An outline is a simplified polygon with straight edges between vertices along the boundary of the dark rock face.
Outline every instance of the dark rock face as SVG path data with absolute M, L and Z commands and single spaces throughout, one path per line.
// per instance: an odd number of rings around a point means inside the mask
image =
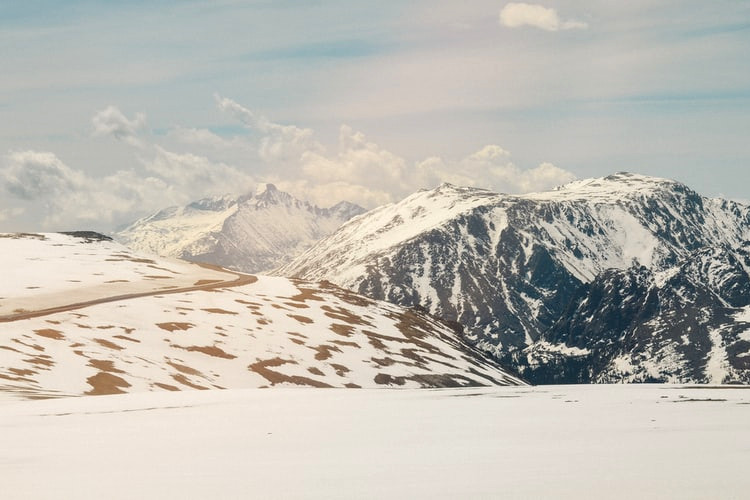
M 284 274 L 312 279 L 326 279 L 369 296 L 403 305 L 425 307 L 430 313 L 464 325 L 465 338 L 534 383 L 614 382 L 621 381 L 722 382 L 750 382 L 750 208 L 730 201 L 703 198 L 685 186 L 676 182 L 623 173 L 604 178 L 577 182 L 552 192 L 520 196 L 499 195 L 476 189 L 443 186 L 431 192 L 417 193 L 398 204 L 381 208 L 350 222 L 280 271 Z
M 71 231 L 67 232 L 62 232 L 59 234 L 64 234 L 82 239 L 86 242 L 101 241 L 112 241 L 112 238 L 103 234 L 97 232 L 91 231 Z
M 719 249 L 702 249 L 694 252 L 679 265 L 666 272 L 669 277 L 661 280 L 651 271 L 643 267 L 619 271 L 613 270 L 603 273 L 592 282 L 583 286 L 556 323 L 542 336 L 549 344 L 575 347 L 588 352 L 567 366 L 562 360 L 546 365 L 538 361 L 551 354 L 544 352 L 543 343 L 510 356 L 514 365 L 529 379 L 539 381 L 554 378 L 560 382 L 678 382 L 688 380 L 696 382 L 750 382 L 748 353 L 750 346 L 750 317 L 743 319 L 745 309 L 750 303 L 750 277 L 735 252 Z

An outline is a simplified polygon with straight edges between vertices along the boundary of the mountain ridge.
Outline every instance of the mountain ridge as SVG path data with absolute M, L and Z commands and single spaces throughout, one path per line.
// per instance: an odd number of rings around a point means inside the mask
M 360 206 L 344 201 L 329 208 L 321 208 L 306 201 L 299 200 L 270 184 L 262 184 L 255 193 L 238 196 L 226 195 L 198 200 L 183 206 L 168 207 L 136 221 L 114 234 L 115 239 L 136 250 L 157 255 L 182 258 L 187 260 L 211 263 L 243 272 L 261 272 L 278 266 L 309 247 L 316 241 L 332 232 L 347 220 L 366 211 Z
M 408 306 L 420 305 L 433 314 L 463 324 L 469 341 L 487 350 L 534 381 L 614 381 L 618 377 L 613 360 L 629 355 L 608 341 L 606 352 L 592 347 L 596 336 L 641 339 L 630 343 L 642 352 L 656 353 L 651 345 L 678 342 L 681 336 L 663 325 L 669 319 L 648 309 L 655 299 L 658 307 L 685 316 L 684 325 L 701 331 L 690 335 L 690 342 L 701 346 L 691 354 L 681 350 L 685 369 L 675 371 L 665 363 L 647 370 L 643 362 L 632 362 L 634 369 L 621 371 L 621 380 L 714 380 L 687 365 L 707 365 L 711 350 L 725 345 L 738 350 L 727 363 L 742 366 L 741 326 L 725 326 L 734 313 L 711 315 L 716 307 L 742 308 L 750 304 L 750 262 L 746 250 L 750 244 L 750 207 L 727 200 L 705 198 L 680 182 L 622 172 L 602 178 L 578 180 L 548 192 L 512 195 L 446 185 L 413 194 L 401 202 L 376 209 L 348 223 L 275 273 L 315 280 L 325 278 L 362 294 Z M 619 318 L 624 322 L 629 303 L 636 304 L 653 326 L 609 324 L 590 334 L 585 344 L 575 342 L 573 325 L 619 317 L 606 311 L 620 309 Z M 533 359 L 535 355 L 565 364 L 603 356 L 609 363 L 601 373 L 587 372 L 585 364 L 556 373 Z M 693 290 L 703 306 L 693 308 L 660 282 L 669 281 L 673 290 Z M 615 293 L 616 289 L 637 278 L 641 267 L 647 271 L 647 284 Z M 689 267 L 703 255 L 705 269 L 724 270 L 724 278 Z M 578 309 L 606 291 L 611 292 L 599 308 Z M 746 371 L 725 370 L 727 380 L 750 380 Z M 723 252 L 702 255 L 714 247 Z M 733 283 L 735 294 L 723 290 Z M 701 324 L 700 315 L 713 318 Z

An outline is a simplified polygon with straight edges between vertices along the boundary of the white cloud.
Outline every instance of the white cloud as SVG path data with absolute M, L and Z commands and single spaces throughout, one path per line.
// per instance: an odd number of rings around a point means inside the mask
M 417 164 L 418 179 L 429 186 L 442 182 L 449 182 L 453 184 L 487 188 L 498 192 L 515 193 L 523 193 L 548 190 L 553 187 L 572 181 L 576 178 L 572 173 L 548 163 L 544 163 L 532 169 L 521 169 L 510 161 L 510 153 L 497 145 L 487 145 L 478 151 L 457 162 L 446 162 L 439 158 L 433 157 Z
M 544 190 L 573 180 L 575 176 L 571 173 L 547 163 L 531 169 L 521 169 L 510 161 L 511 153 L 497 145 L 488 145 L 460 160 L 449 160 L 433 157 L 411 164 L 403 158 L 367 139 L 364 134 L 345 125 L 340 127 L 337 150 L 332 153 L 314 140 L 312 131 L 291 126 L 284 126 L 291 131 L 283 142 L 284 147 L 295 149 L 299 155 L 298 161 L 283 162 L 280 156 L 261 155 L 263 163 L 256 177 L 261 181 L 272 182 L 295 195 L 325 206 L 345 199 L 370 208 L 385 203 L 396 201 L 421 188 L 432 188 L 443 182 L 487 188 L 503 192 L 519 193 Z M 270 136 L 278 137 L 278 126 L 229 99 L 217 98 L 220 109 L 229 112 L 259 135 L 258 146 L 261 151 Z
M 500 12 L 499 19 L 501 25 L 511 28 L 516 28 L 524 26 L 529 26 L 548 31 L 553 31 L 575 29 L 584 29 L 588 27 L 586 23 L 573 20 L 561 20 L 558 15 L 555 9 L 542 6 L 537 4 L 519 3 L 507 3 Z
M 323 151 L 307 151 L 302 157 L 302 171 L 310 181 L 322 183 L 343 181 L 363 185 L 375 190 L 386 190 L 390 192 L 398 193 L 408 188 L 404 183 L 407 167 L 403 159 L 373 143 L 367 141 L 362 133 L 356 132 L 347 126 L 341 126 L 339 136 L 339 150 L 337 154 L 330 155 Z
M 247 127 L 261 136 L 259 147 L 260 158 L 268 162 L 280 161 L 289 162 L 298 162 L 303 153 L 310 151 L 319 151 L 324 148 L 313 139 L 313 131 L 308 128 L 300 128 L 293 125 L 283 125 L 272 122 L 265 117 L 254 113 L 233 100 L 216 95 L 216 99 L 219 109 L 233 116 Z
M 0 170 L 0 180 L 4 189 L 13 196 L 32 203 L 28 206 L 40 213 L 43 227 L 58 229 L 83 224 L 89 225 L 94 222 L 99 228 L 115 221 L 120 217 L 129 216 L 143 205 L 150 203 L 164 203 L 164 194 L 168 187 L 166 183 L 158 179 L 140 177 L 132 172 L 121 171 L 102 178 L 92 178 L 81 171 L 71 168 L 51 152 L 23 151 L 10 153 L 6 158 L 5 167 Z
M 203 146 L 217 149 L 237 146 L 238 141 L 234 140 L 228 140 L 206 129 L 178 127 L 169 131 L 167 135 L 181 143 L 192 146 Z
M 91 120 L 94 128 L 93 136 L 106 136 L 110 135 L 129 144 L 140 147 L 142 143 L 137 136 L 138 131 L 144 127 L 147 119 L 143 113 L 137 113 L 132 120 L 128 119 L 117 107 L 111 105 L 106 108 L 96 113 Z
M 176 203 L 183 203 L 208 196 L 249 191 L 255 184 L 255 179 L 248 173 L 243 171 L 236 167 L 219 162 L 214 162 L 205 157 L 189 153 L 175 153 L 156 146 L 156 155 L 151 159 L 142 161 L 148 172 L 163 180 L 174 194 L 173 198 Z
M 2 171 L 2 181 L 5 188 L 9 193 L 24 200 L 31 200 L 49 198 L 54 198 L 76 192 L 85 184 L 85 176 L 81 173 L 71 169 L 56 157 L 53 153 L 32 151 L 11 152 L 7 158 L 7 165 Z
M 204 129 L 178 128 L 167 136 L 189 151 L 174 152 L 158 144 L 140 144 L 134 168 L 97 176 L 70 167 L 52 153 L 33 151 L 14 152 L 5 157 L 5 166 L 0 169 L 0 186 L 9 194 L 41 214 L 45 228 L 86 227 L 105 228 L 132 221 L 135 217 L 172 205 L 181 205 L 207 196 L 250 193 L 258 182 L 272 182 L 296 196 L 327 207 L 345 199 L 369 208 L 398 200 L 421 188 L 433 188 L 443 182 L 486 188 L 501 192 L 519 193 L 543 190 L 575 179 L 571 173 L 546 162 L 533 169 L 521 169 L 511 162 L 511 153 L 498 145 L 490 144 L 461 159 L 447 159 L 435 156 L 413 163 L 369 140 L 348 126 L 340 126 L 337 148 L 330 151 L 314 139 L 312 130 L 289 125 L 279 125 L 257 115 L 232 100 L 217 99 L 219 107 L 249 127 L 248 134 L 225 138 Z M 124 139 L 133 138 L 142 119 L 128 120 L 113 106 L 97 114 L 97 130 Z M 11 220 L 16 214 L 0 206 L 0 220 Z M 206 154 L 195 154 L 196 147 Z
M 479 161 L 490 162 L 507 160 L 510 156 L 510 152 L 506 151 L 502 147 L 495 145 L 487 145 L 477 152 L 469 156 L 468 159 L 472 161 Z
M 5 166 L 0 169 L 0 186 L 11 196 L 24 201 L 41 218 L 43 229 L 58 229 L 74 227 L 88 227 L 105 228 L 132 221 L 136 216 L 172 205 L 183 204 L 203 197 L 248 190 L 255 184 L 252 176 L 232 166 L 213 162 L 198 155 L 173 153 L 156 146 L 154 158 L 142 161 L 144 171 L 122 170 L 105 176 L 95 177 L 68 166 L 51 152 L 26 151 L 10 153 L 5 159 Z M 10 220 L 23 212 L 5 209 L 0 214 L 0 220 Z

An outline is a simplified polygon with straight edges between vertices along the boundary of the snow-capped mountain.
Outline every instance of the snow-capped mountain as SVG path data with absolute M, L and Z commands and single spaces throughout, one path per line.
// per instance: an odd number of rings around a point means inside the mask
M 323 237 L 329 235 L 350 218 L 365 212 L 362 207 L 344 201 L 325 209 L 297 199 L 287 193 L 280 191 L 272 184 L 262 184 L 255 194 L 238 197 L 225 196 L 200 200 L 182 207 L 170 207 L 139 220 L 114 235 L 115 239 L 135 250 L 156 255 L 182 258 L 187 260 L 210 263 L 245 272 L 263 272 L 287 262 Z
M 0 272 L 4 278 L 0 283 L 0 398 L 33 398 L 148 391 L 279 386 L 336 387 L 450 387 L 524 384 L 477 350 L 466 346 L 451 327 L 420 312 L 363 297 L 328 283 L 316 284 L 282 278 L 246 275 L 177 260 L 145 258 L 112 241 L 58 234 L 0 234 Z
M 282 275 L 328 280 L 365 295 L 403 305 L 424 307 L 433 314 L 462 324 L 467 339 L 513 366 L 532 381 L 632 381 L 645 380 L 725 382 L 750 379 L 750 207 L 731 201 L 705 198 L 678 182 L 621 172 L 605 178 L 577 181 L 548 192 L 514 196 L 444 184 L 435 190 L 418 192 L 397 204 L 384 206 L 353 220 L 278 271 Z

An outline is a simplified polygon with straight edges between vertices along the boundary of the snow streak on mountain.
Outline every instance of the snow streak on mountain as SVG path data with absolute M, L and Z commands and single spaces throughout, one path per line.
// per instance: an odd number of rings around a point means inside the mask
M 343 222 L 366 211 L 362 207 L 343 201 L 326 210 L 297 199 L 269 184 L 263 184 L 254 195 L 247 195 L 236 198 L 228 196 L 200 200 L 183 207 L 171 207 L 139 220 L 114 235 L 117 240 L 137 251 L 210 263 L 245 272 L 263 272 L 287 262 L 320 239 L 336 230 Z
M 353 220 L 278 271 L 282 275 L 328 280 L 359 293 L 403 305 L 424 307 L 432 313 L 464 325 L 466 339 L 487 350 L 534 382 L 688 381 L 717 383 L 750 380 L 750 207 L 731 201 L 705 198 L 677 182 L 621 172 L 605 178 L 578 181 L 549 192 L 515 196 L 445 184 L 434 190 L 418 192 L 399 203 L 381 207 Z

